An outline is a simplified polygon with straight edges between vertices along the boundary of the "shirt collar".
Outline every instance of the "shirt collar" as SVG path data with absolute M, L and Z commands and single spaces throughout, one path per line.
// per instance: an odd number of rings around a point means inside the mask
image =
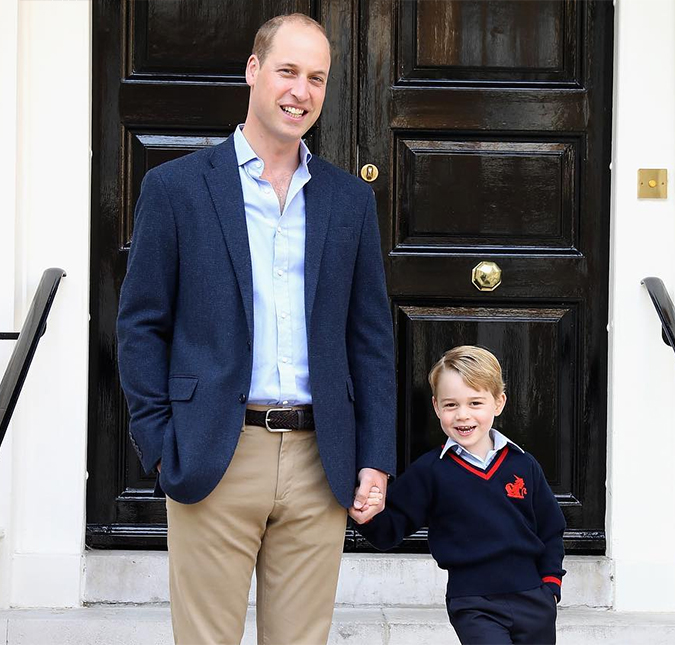
M 490 437 L 493 443 L 493 450 L 496 452 L 500 450 L 508 444 L 524 454 L 524 450 L 500 432 L 493 428 L 490 431 Z M 470 453 L 449 436 L 439 458 L 443 458 L 447 451 L 452 448 L 456 453 L 461 455 L 462 452 Z
M 244 124 L 240 124 L 235 128 L 234 135 L 234 140 L 235 152 L 237 159 L 238 166 L 244 166 L 250 162 L 256 160 L 262 161 L 251 147 L 248 141 L 242 131 Z M 309 174 L 307 165 L 313 156 L 301 138 L 299 151 L 300 161 L 300 165 L 307 174 Z

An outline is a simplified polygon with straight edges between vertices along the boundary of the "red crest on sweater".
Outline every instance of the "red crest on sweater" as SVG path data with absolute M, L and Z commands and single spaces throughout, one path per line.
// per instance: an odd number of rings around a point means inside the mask
M 523 499 L 527 493 L 524 480 L 516 475 L 514 475 L 515 479 L 515 483 L 507 483 L 505 487 L 508 497 L 519 499 Z

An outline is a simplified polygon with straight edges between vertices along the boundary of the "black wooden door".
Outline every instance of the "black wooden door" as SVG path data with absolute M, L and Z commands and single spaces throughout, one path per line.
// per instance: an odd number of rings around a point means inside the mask
M 444 350 L 458 344 L 480 344 L 493 350 L 504 364 L 509 400 L 497 426 L 539 459 L 568 520 L 567 552 L 602 552 L 604 535 L 610 130 L 613 13 L 612 2 L 419 0 L 370 0 L 361 4 L 359 126 L 359 165 L 375 164 L 380 174 L 372 184 L 377 196 L 389 288 L 395 319 L 398 354 L 400 468 L 444 439 L 430 404 L 426 373 Z M 492 291 L 480 291 L 472 282 L 472 271 L 482 261 L 495 262 L 501 270 L 501 285 Z
M 457 343 L 480 343 L 493 349 L 504 362 L 510 399 L 502 423 L 503 430 L 540 459 L 569 519 L 568 548 L 579 551 L 601 551 L 604 547 L 604 494 L 608 214 L 612 7 L 610 2 L 436 0 L 193 0 L 94 0 L 94 120 L 88 521 L 87 544 L 100 547 L 163 547 L 166 532 L 163 500 L 152 497 L 153 480 L 143 475 L 127 437 L 127 413 L 116 372 L 114 323 L 133 225 L 133 209 L 144 173 L 156 164 L 224 139 L 245 116 L 248 92 L 242 73 L 257 26 L 274 14 L 301 10 L 326 24 L 333 46 L 333 61 L 325 111 L 308 140 L 313 151 L 352 172 L 365 163 L 376 164 L 381 173 L 375 183 L 398 346 L 400 467 L 443 438 L 431 410 L 424 374 L 441 351 Z M 496 262 L 503 271 L 502 284 L 493 292 L 479 292 L 471 283 L 471 270 L 481 259 Z M 347 548 L 363 548 L 349 530 Z M 419 549 L 421 534 L 405 548 Z
M 133 227 L 133 211 L 145 171 L 167 160 L 222 141 L 245 119 L 248 97 L 244 70 L 256 30 L 266 20 L 280 13 L 303 12 L 324 23 L 334 47 L 329 90 L 334 99 L 326 103 L 319 125 L 307 136 L 311 149 L 338 165 L 349 168 L 356 155 L 351 117 L 354 30 L 350 26 L 356 16 L 349 0 L 121 0 L 95 0 L 93 34 L 93 125 L 90 368 L 90 397 L 87 508 L 87 544 L 99 547 L 163 547 L 167 536 L 164 500 L 153 497 L 154 478 L 144 475 L 128 438 L 128 418 L 116 368 L 115 318 Z

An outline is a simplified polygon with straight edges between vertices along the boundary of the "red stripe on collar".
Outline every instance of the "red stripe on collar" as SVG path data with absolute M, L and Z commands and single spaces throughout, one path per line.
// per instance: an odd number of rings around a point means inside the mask
M 460 457 L 450 450 L 449 453 L 451 458 L 461 466 L 469 471 L 485 480 L 489 480 L 499 468 L 509 452 L 508 446 L 505 446 L 500 455 L 487 472 L 484 472 L 472 466 Z

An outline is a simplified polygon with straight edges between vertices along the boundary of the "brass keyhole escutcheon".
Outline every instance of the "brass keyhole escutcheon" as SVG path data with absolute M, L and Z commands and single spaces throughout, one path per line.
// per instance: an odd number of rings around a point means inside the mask
M 482 261 L 474 267 L 472 271 L 472 281 L 478 290 L 483 291 L 492 291 L 499 287 L 502 281 L 502 273 L 501 269 L 495 262 L 489 261 Z
M 375 181 L 379 175 L 379 171 L 377 167 L 373 164 L 367 164 L 362 167 L 360 172 L 362 179 L 369 183 Z

